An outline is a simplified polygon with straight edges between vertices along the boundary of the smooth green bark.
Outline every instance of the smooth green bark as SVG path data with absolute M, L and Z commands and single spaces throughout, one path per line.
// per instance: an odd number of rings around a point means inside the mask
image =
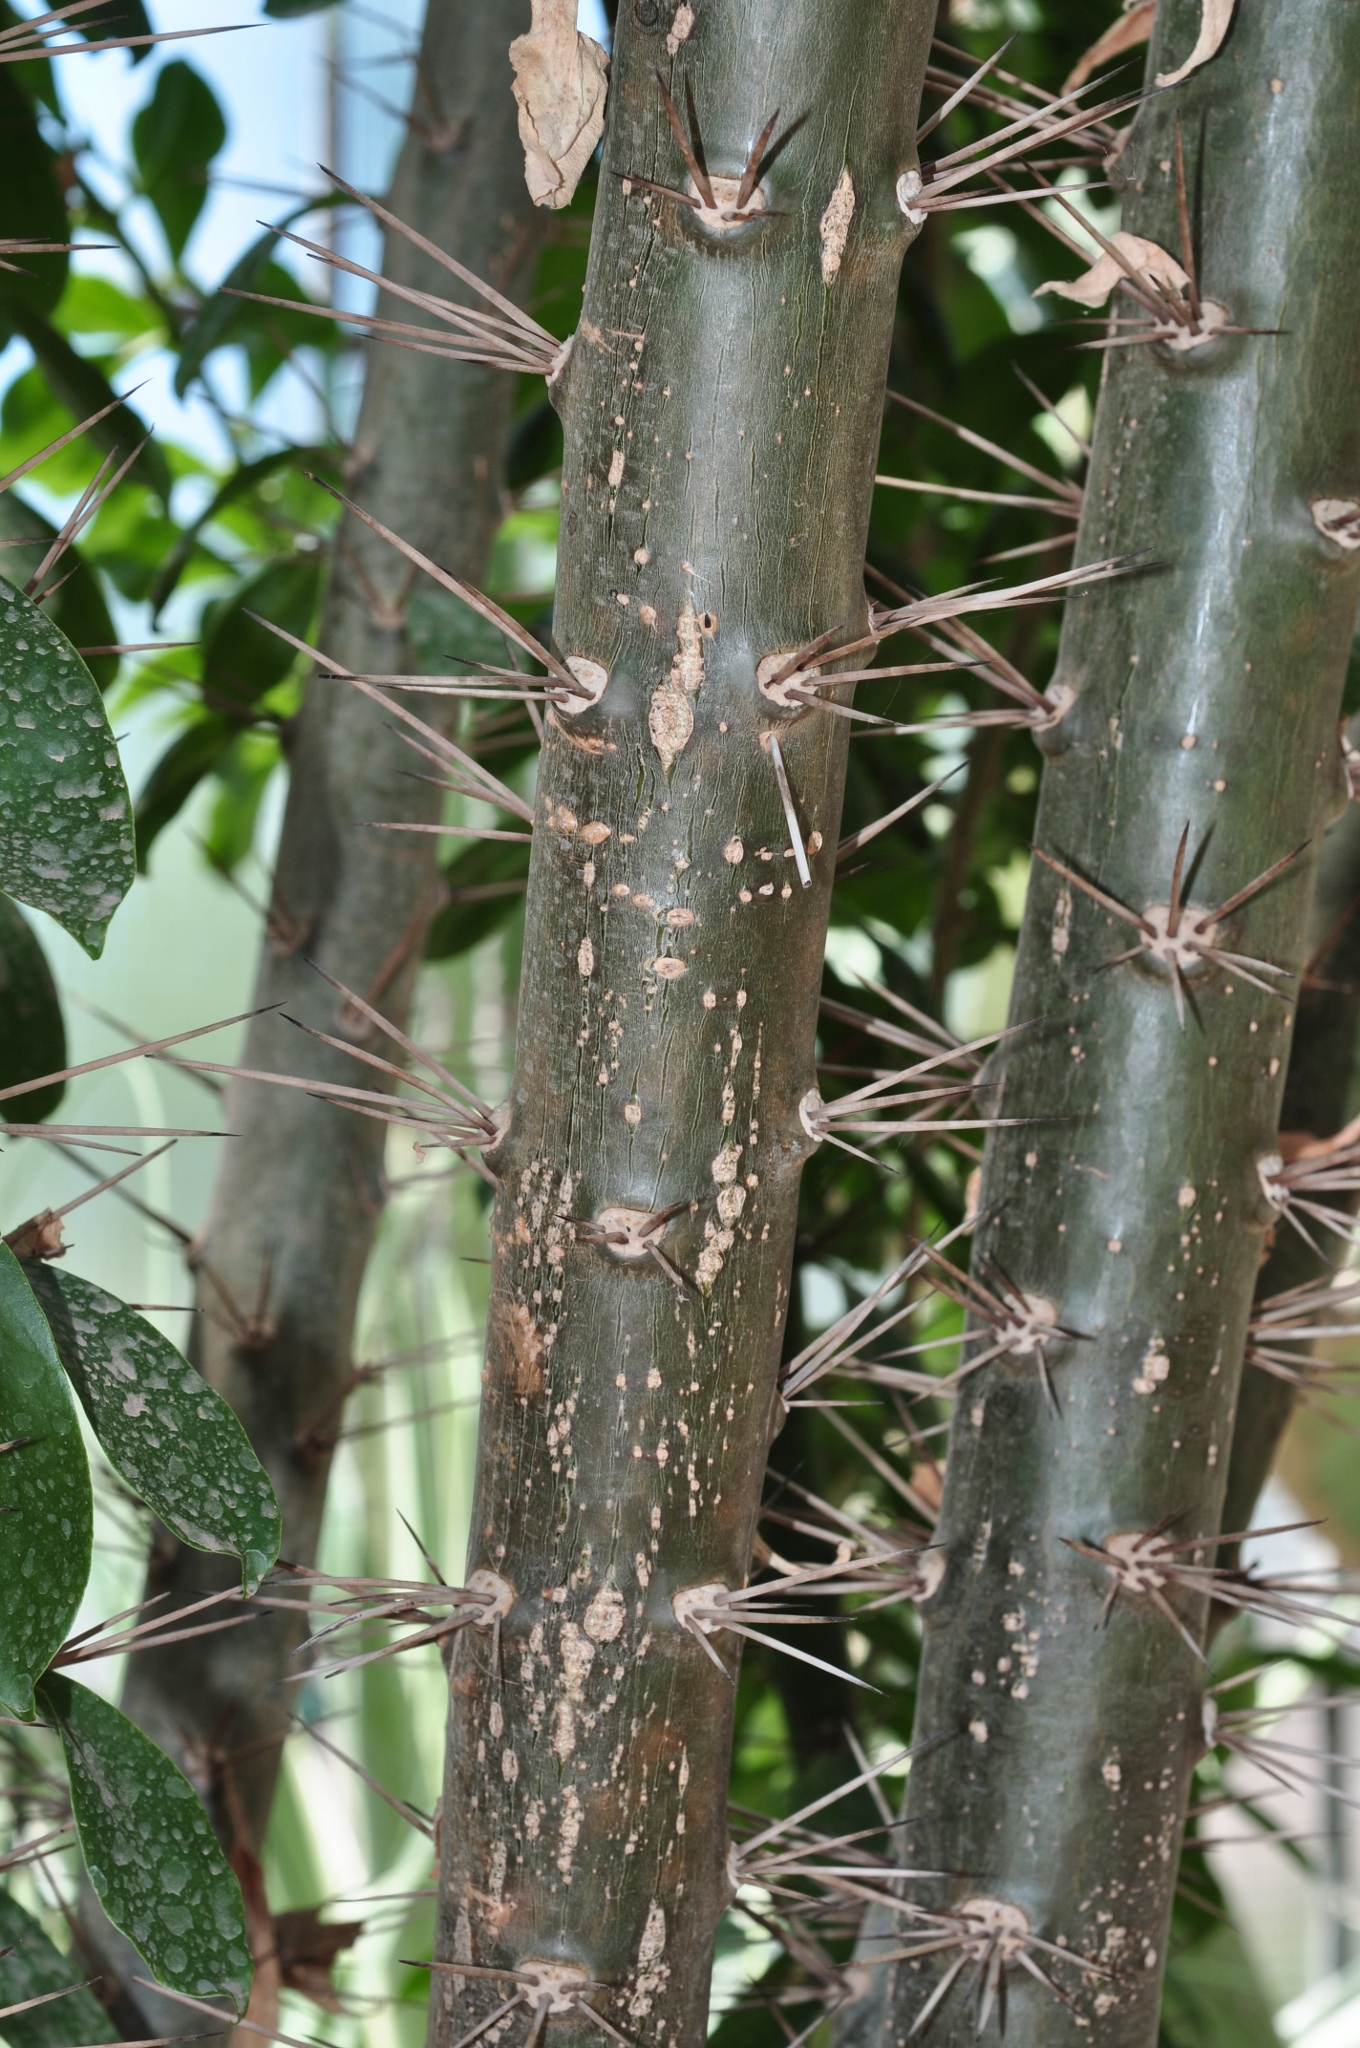
M 960 1875 L 910 1894 L 936 1909 L 984 1896 L 1021 1909 L 1034 1935 L 1100 1964 L 1100 1978 L 1036 1948 L 1026 1951 L 1073 2003 L 1066 2007 L 1010 1957 L 1004 1968 L 1010 2048 L 1151 2048 L 1189 1775 L 1200 1753 L 1201 1666 L 1150 1598 L 1120 1593 L 1100 1627 L 1111 1575 L 1066 1545 L 1169 1526 L 1174 1540 L 1218 1531 L 1248 1313 L 1267 1226 L 1257 1162 L 1274 1151 L 1293 1017 L 1293 984 L 1265 994 L 1230 966 L 1192 965 L 1183 1031 L 1167 974 L 1144 955 L 1111 965 L 1141 934 L 1036 862 L 1021 940 L 1011 1018 L 1033 1024 L 995 1065 L 1004 1113 L 1044 1121 L 992 1134 L 984 1168 L 979 1248 L 1082 1338 L 1048 1345 L 1058 1413 L 1051 1412 L 1032 1358 L 1004 1357 L 966 1382 L 954 1422 L 940 1530 L 948 1571 L 927 1608 L 918 1739 L 937 1739 L 910 1776 L 905 1858 Z M 1174 122 L 1182 119 L 1201 294 L 1268 335 L 1227 337 L 1184 354 L 1145 344 L 1109 352 L 1077 559 L 1148 549 L 1147 572 L 1070 602 L 1055 681 L 1076 693 L 1070 711 L 1048 735 L 1037 844 L 1137 913 L 1167 903 L 1177 845 L 1189 825 L 1186 896 L 1195 910 L 1222 903 L 1305 840 L 1309 852 L 1222 924 L 1218 944 L 1295 973 L 1302 964 L 1318 839 L 1345 799 L 1335 729 L 1356 604 L 1358 557 L 1318 530 L 1314 500 L 1360 500 L 1360 7 L 1352 0 L 1244 0 L 1219 56 L 1143 109 L 1121 161 L 1125 227 L 1178 252 Z M 863 2035 L 904 2043 L 959 1949 L 899 1966 L 887 2006 L 861 2008 Z M 973 2041 L 978 1965 L 968 1960 L 928 2026 L 932 2043 Z M 1149 75 L 1177 64 L 1195 41 L 1200 6 L 1174 0 L 1159 9 Z M 1204 1628 L 1204 1604 L 1168 1583 L 1165 1595 L 1193 1633 Z M 999 2039 L 999 2004 L 982 2035 Z
M 910 235 L 894 190 L 909 165 L 933 3 L 880 0 L 829 10 L 817 0 L 709 0 L 686 38 L 667 40 L 673 8 L 620 7 L 605 153 L 581 327 L 559 395 L 566 449 L 555 635 L 561 655 L 603 665 L 610 682 L 594 710 L 554 716 L 542 754 L 509 1131 L 498 1154 L 491 1319 L 469 1572 L 494 1572 L 511 1604 L 497 1632 L 463 1633 L 452 1658 L 437 1959 L 529 1972 L 572 1971 L 607 2021 L 636 2043 L 702 2042 L 715 1926 L 729 1895 L 725 1811 L 734 1688 L 671 1604 L 686 1588 L 745 1584 L 775 1400 L 805 1134 L 798 1105 L 810 1088 L 822 957 L 844 772 L 847 722 L 822 711 L 781 710 L 758 691 L 756 664 L 826 631 L 864 632 L 863 554 L 900 259 Z M 656 81 L 659 66 L 682 110 L 693 104 L 709 172 L 736 180 L 768 117 L 783 110 L 764 180 L 765 214 L 725 228 L 629 181 L 686 182 Z M 433 1985 L 432 2040 L 447 2048 L 515 1990 L 445 1971 Z M 641 1222 L 676 1206 L 656 1245 L 681 1278 L 590 1237 L 622 1209 Z M 777 734 L 811 869 L 803 888 L 765 736 Z M 546 2020 L 555 2042 L 601 2039 L 567 1991 Z M 734 1671 L 739 1640 L 719 1632 L 712 1645 Z
M 1319 985 L 1300 989 L 1280 1130 L 1323 1138 L 1335 1135 L 1355 1112 L 1357 1062 L 1360 1057 L 1360 921 L 1354 905 L 1360 886 L 1360 806 L 1352 802 L 1323 843 L 1307 951 Z M 1234 1429 L 1222 1527 L 1231 1531 L 1246 1528 L 1297 1399 L 1291 1383 L 1251 1367 L 1244 1373 Z M 1258 1304 L 1289 1289 L 1326 1278 L 1324 1263 L 1287 1221 L 1280 1220 L 1256 1286 Z M 1338 1262 L 1343 1248 L 1334 1240 L 1331 1257 Z M 1333 943 L 1319 955 L 1331 934 Z
M 283 1555 L 295 1563 L 314 1561 L 330 1465 L 330 1441 L 344 1411 L 356 1298 L 384 1198 L 383 1126 L 294 1091 L 241 1081 L 227 1095 L 227 1127 L 237 1134 L 225 1150 L 208 1223 L 196 1247 L 200 1313 L 195 1319 L 193 1361 L 236 1410 L 273 1482 L 284 1517 Z M 285 1013 L 333 1035 L 354 1037 L 354 1019 L 311 962 L 404 1023 L 430 917 L 440 899 L 431 838 L 365 829 L 373 820 L 436 818 L 440 793 L 410 776 L 410 753 L 373 704 L 326 679 L 312 682 L 292 742 L 290 787 L 254 1001 L 271 1009 L 249 1027 L 244 1066 L 354 1084 L 355 1063 L 290 1026 Z M 506 42 L 529 23 L 529 0 L 430 0 L 420 59 L 419 110 L 398 162 L 389 203 L 400 218 L 506 292 L 529 290 L 542 229 L 525 192 Z M 353 454 L 353 494 L 365 508 L 460 575 L 481 575 L 501 511 L 499 489 L 513 384 L 503 373 L 382 346 L 370 356 Z M 228 1770 L 254 1851 L 262 1844 L 292 1704 L 281 1681 L 301 1628 L 283 1615 L 132 1660 L 123 1705 L 188 1772 L 230 1843 Z M 421 663 L 406 630 L 412 576 L 401 558 L 354 517 L 342 520 L 319 641 L 333 659 L 357 672 L 417 672 Z M 147 1591 L 177 1605 L 229 1580 L 225 1569 L 160 1531 L 151 1557 Z M 395 236 L 387 248 L 384 274 L 418 289 L 443 290 L 448 274 Z

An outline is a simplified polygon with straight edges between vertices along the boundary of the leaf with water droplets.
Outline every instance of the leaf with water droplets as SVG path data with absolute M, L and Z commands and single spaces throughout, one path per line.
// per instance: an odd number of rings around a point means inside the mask
M 44 612 L 18 590 L 0 581 L 0 887 L 56 918 L 94 958 L 101 952 L 107 925 L 135 876 L 131 799 L 98 688 L 76 650 Z
M 12 1251 L 0 1244 L 0 1445 L 0 1585 L 0 1707 L 26 1719 L 34 1714 L 33 1686 L 61 1645 L 86 1586 L 92 1551 L 92 1497 L 89 1470 L 75 1405 L 47 1323 Z
M 133 1309 L 80 1277 L 52 1266 L 28 1269 L 33 1290 L 48 1320 L 57 1350 L 98 1439 L 114 1467 L 175 1535 L 196 1549 L 236 1556 L 241 1563 L 244 1592 L 253 1593 L 277 1557 L 282 1525 L 274 1491 L 233 1411 L 165 1337 Z
M 90 1882 L 110 1920 L 131 1940 L 159 1982 L 170 1989 L 199 1997 L 228 1996 L 239 2014 L 246 2008 L 252 1973 L 241 1894 L 196 1792 L 171 1760 L 118 1709 L 60 1673 L 50 1673 L 39 1690 L 43 1712 L 58 1726 L 66 1758 L 73 1811 Z
M 81 2044 L 105 2043 L 115 2031 L 107 2013 L 83 1983 L 84 1972 L 73 1968 L 73 1959 L 58 1950 L 41 1927 L 10 1895 L 0 1890 L 0 2014 L 0 2031 L 9 2048 L 81 2048 Z M 46 1999 L 20 2014 L 5 2010 L 33 1999 Z

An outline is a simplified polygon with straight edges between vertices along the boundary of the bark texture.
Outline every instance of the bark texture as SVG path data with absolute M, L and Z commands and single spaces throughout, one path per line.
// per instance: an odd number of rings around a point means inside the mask
M 383 1127 L 290 1090 L 236 1083 L 226 1105 L 231 1130 L 198 1259 L 195 1363 L 241 1417 L 282 1503 L 285 1558 L 312 1562 L 325 1499 L 332 1435 L 340 1426 L 358 1289 L 384 1197 Z M 432 838 L 364 829 L 370 820 L 435 818 L 439 793 L 411 777 L 412 758 L 373 705 L 339 682 L 310 685 L 291 752 L 291 780 L 274 888 L 275 937 L 262 948 L 254 999 L 359 1044 L 366 1028 L 309 966 L 310 960 L 402 1022 L 437 894 Z M 531 283 L 542 224 L 526 194 L 506 44 L 529 20 L 529 0 L 429 0 L 413 116 L 389 198 L 396 215 L 505 292 L 523 296 Z M 504 373 L 380 346 L 371 354 L 353 456 L 352 494 L 377 517 L 459 575 L 480 577 L 499 516 L 502 452 L 514 384 Z M 227 1841 L 242 1828 L 257 1851 L 263 1839 L 291 1703 L 279 1683 L 298 1632 L 278 1616 L 132 1660 L 123 1705 L 197 1783 Z M 347 516 L 340 527 L 319 644 L 358 673 L 418 670 L 405 623 L 416 572 L 361 523 Z M 356 1063 L 310 1040 L 275 1011 L 251 1024 L 242 1064 L 356 1083 Z M 224 1581 L 218 1562 L 159 1534 L 146 1590 L 177 1605 Z M 386 247 L 385 274 L 412 287 L 446 293 L 448 274 L 394 235 Z M 402 319 L 402 301 L 378 309 Z
M 556 632 L 560 654 L 608 672 L 596 706 L 553 717 L 541 761 L 510 1125 L 498 1155 L 491 1315 L 469 1571 L 494 1574 L 508 1608 L 497 1628 L 460 1636 L 452 1661 L 437 1959 L 521 1972 L 525 1986 L 558 1984 L 546 2021 L 556 2043 L 600 2040 L 570 1987 L 582 1985 L 607 2021 L 636 2043 L 702 2043 L 714 1931 L 728 1895 L 725 1810 L 738 1638 L 711 1637 L 724 1672 L 672 1604 L 689 1589 L 743 1586 L 775 1405 L 812 1067 L 819 984 L 844 772 L 846 721 L 820 710 L 782 709 L 759 691 L 756 665 L 830 631 L 849 641 L 866 629 L 863 554 L 899 266 L 909 235 L 894 189 L 908 167 L 933 4 L 880 0 L 829 10 L 817 0 L 714 0 L 691 11 L 639 1 L 619 9 L 604 163 L 581 326 L 558 395 L 566 442 Z M 686 185 L 656 80 L 659 66 L 730 208 L 752 142 L 781 108 L 760 211 L 728 225 L 631 181 Z M 445 2048 L 514 1994 L 514 1985 L 446 1970 L 434 1979 L 431 2039 Z M 810 867 L 804 888 L 766 736 L 776 734 Z
M 1118 1590 L 1101 1562 L 1068 1547 L 1157 1529 L 1176 1542 L 1219 1530 L 1245 1331 L 1267 1223 L 1257 1162 L 1274 1152 L 1292 1028 L 1294 984 L 1266 994 L 1232 966 L 1190 965 L 1183 1030 L 1167 973 L 1144 952 L 1113 965 L 1142 935 L 1036 861 L 1020 945 L 1011 1020 L 1033 1023 L 997 1063 L 1004 1113 L 1044 1121 L 991 1134 L 984 1168 L 978 1246 L 1072 1333 L 1047 1344 L 1053 1408 L 1032 1357 L 1005 1356 L 967 1381 L 955 1415 L 940 1529 L 948 1569 L 927 1607 L 917 1740 L 932 1742 L 910 1777 L 904 1861 L 961 1875 L 909 1886 L 912 1900 L 941 1913 L 977 1900 L 970 1940 L 898 1965 L 885 2003 L 861 2008 L 860 2034 L 904 2044 L 948 1971 L 956 1975 L 928 2024 L 932 2042 L 972 2042 L 989 1962 L 1006 1990 L 980 2031 L 1015 2048 L 1152 2048 L 1188 1779 L 1200 1752 L 1202 1667 L 1148 1594 Z M 1175 118 L 1183 122 L 1200 292 L 1241 325 L 1279 332 L 1225 337 L 1184 354 L 1145 344 L 1109 352 L 1077 559 L 1149 549 L 1153 566 L 1071 601 L 1055 681 L 1075 695 L 1045 744 L 1038 845 L 1139 914 L 1168 903 L 1178 842 L 1189 825 L 1184 895 L 1196 912 L 1221 904 L 1306 840 L 1307 854 L 1220 924 L 1217 944 L 1296 974 L 1303 960 L 1318 841 L 1345 798 L 1335 727 L 1354 618 L 1360 558 L 1319 529 L 1317 501 L 1360 499 L 1360 159 L 1360 8 L 1351 0 L 1244 0 L 1219 55 L 1143 109 L 1122 159 L 1126 227 L 1176 252 Z M 1199 0 L 1169 0 L 1158 12 L 1150 73 L 1172 64 L 1195 41 Z M 1204 1603 L 1165 1579 L 1161 1591 L 1193 1635 L 1205 1628 Z M 1030 1943 L 1025 1932 L 1099 1964 L 1100 1977 Z M 1023 1968 L 1022 1955 L 1056 1982 L 1070 2006 Z
M 1360 804 L 1351 803 L 1322 846 L 1308 948 L 1310 960 L 1335 931 L 1332 945 L 1314 961 L 1319 986 L 1301 988 L 1281 1120 L 1281 1131 L 1323 1138 L 1335 1135 L 1355 1112 L 1355 1082 L 1360 1043 L 1360 921 L 1355 900 L 1360 892 Z M 1234 1427 L 1223 1528 L 1246 1529 L 1298 1397 L 1291 1384 L 1250 1366 L 1244 1374 Z M 1327 1277 L 1324 1264 L 1290 1225 L 1282 1220 L 1256 1286 L 1258 1303 L 1289 1289 Z M 1344 1248 L 1333 1240 L 1329 1256 L 1340 1264 Z M 1344 1196 L 1337 1205 L 1354 1207 Z

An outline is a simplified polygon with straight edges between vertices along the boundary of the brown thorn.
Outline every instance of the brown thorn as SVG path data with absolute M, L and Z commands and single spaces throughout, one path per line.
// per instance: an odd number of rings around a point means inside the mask
M 917 146 L 968 96 L 1014 43 L 1017 31 L 1005 40 L 942 104 L 916 131 L 915 140 Z
M 710 180 L 684 131 L 679 115 L 662 75 L 658 69 L 656 76 L 667 118 L 696 189 L 710 210 L 717 210 L 716 197 Z
M 1187 274 L 1189 299 L 1192 322 L 1197 328 L 1201 321 L 1201 308 L 1197 282 L 1188 206 L 1181 117 L 1178 111 L 1175 120 L 1175 150 L 1174 154 L 1179 228 L 1183 266 Z
M 886 394 L 889 399 L 950 432 L 963 441 L 1058 495 L 1072 499 L 1080 496 L 1078 488 L 1063 479 L 1056 479 L 1038 467 L 1014 456 L 994 442 L 900 393 L 890 390 Z
M 1037 384 L 1016 364 L 1012 364 L 1012 369 L 1022 384 L 1042 407 L 1044 411 L 1058 423 L 1073 441 L 1084 456 L 1089 459 L 1092 453 L 1092 444 L 1076 432 L 1065 419 L 1056 405 L 1046 397 Z
M 461 280 L 498 309 L 509 320 L 538 342 L 555 349 L 560 345 L 553 337 L 517 305 L 401 220 L 384 206 L 322 165 L 324 173 L 337 188 L 347 193 L 353 200 Z M 380 281 L 385 289 L 389 281 L 384 279 Z
M 1174 863 L 1168 903 L 1167 936 L 1174 939 L 1178 933 L 1182 909 L 1181 892 L 1190 825 L 1188 820 L 1180 837 Z
M 1098 888 L 1075 871 L 1036 846 L 1030 845 L 1028 851 L 1104 907 L 1151 938 L 1156 936 L 1155 929 L 1145 917 L 1131 911 L 1116 899 Z
M 791 837 L 796 867 L 803 889 L 811 888 L 812 878 L 805 847 L 778 739 L 772 730 L 761 737 L 771 760 L 786 821 Z
M 745 210 L 757 185 L 765 153 L 779 116 L 780 108 L 776 108 L 756 139 L 749 154 L 738 190 L 734 211 L 739 213 Z
M 1218 922 L 1242 906 L 1262 890 L 1306 851 L 1312 841 L 1306 840 L 1275 862 L 1250 883 L 1220 904 L 1211 913 L 1205 922 Z
M 577 689 L 576 680 L 569 670 L 508 613 L 478 589 L 459 580 L 374 518 L 324 479 L 307 472 L 308 477 L 344 507 L 438 583 L 455 595 L 538 661 L 571 690 Z

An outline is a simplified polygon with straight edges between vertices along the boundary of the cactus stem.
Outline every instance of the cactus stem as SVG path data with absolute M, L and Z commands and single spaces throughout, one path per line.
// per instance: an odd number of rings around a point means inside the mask
M 908 2030 L 908 2039 L 924 2034 L 959 1977 L 973 1964 L 975 1970 L 977 2005 L 976 2031 L 981 2035 L 995 2003 L 1004 2022 L 1005 1974 L 1008 1965 L 1018 1964 L 1059 2002 L 1071 2008 L 1072 2001 L 1034 1958 L 1033 1949 L 1058 1958 L 1096 1978 L 1109 1978 L 1112 1973 L 1100 1964 L 1035 1935 L 1023 1910 L 1011 1902 L 978 1895 L 949 1910 L 931 1911 L 896 1901 L 894 1907 L 922 1923 L 918 1933 L 903 1937 L 911 1945 L 898 1948 L 882 1960 L 908 1961 L 931 1954 L 957 1952 Z
M 1189 826 L 1187 822 L 1178 845 L 1167 903 L 1136 912 L 1039 847 L 1029 849 L 1055 872 L 1115 916 L 1138 929 L 1140 943 L 1102 964 L 1110 969 L 1144 954 L 1169 971 L 1181 1030 L 1185 1028 L 1186 996 L 1190 993 L 1188 975 L 1202 962 L 1212 963 L 1268 994 L 1282 993 L 1257 977 L 1264 973 L 1294 979 L 1292 972 L 1254 958 L 1227 951 L 1216 943 L 1219 927 L 1303 854 L 1307 841 L 1269 866 L 1252 881 L 1213 908 L 1187 913 L 1181 894 Z

